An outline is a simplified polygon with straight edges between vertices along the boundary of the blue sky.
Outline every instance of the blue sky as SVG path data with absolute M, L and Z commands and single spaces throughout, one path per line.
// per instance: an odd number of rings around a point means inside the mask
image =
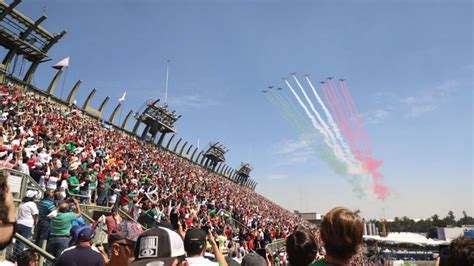
M 250 161 L 255 168 L 251 175 L 260 183 L 256 190 L 286 208 L 323 213 L 338 205 L 360 210 L 365 217 L 381 218 L 383 208 L 388 218 L 406 215 L 415 218 L 425 218 L 435 213 L 445 216 L 452 209 L 458 217 L 463 209 L 474 216 L 472 142 L 473 34 L 473 7 L 470 1 L 204 1 L 197 4 L 193 1 L 54 1 L 39 0 L 22 2 L 18 9 L 32 18 L 40 17 L 45 5 L 48 18 L 43 24 L 50 32 L 59 32 L 64 29 L 69 32 L 49 53 L 53 60 L 40 67 L 33 82 L 44 89 L 55 72 L 50 66 L 66 56 L 71 56 L 71 64 L 64 87 L 66 95 L 77 79 L 84 81 L 77 99 L 81 104 L 90 90 L 97 87 L 96 107 L 106 95 L 111 96 L 107 117 L 123 92 L 127 90 L 126 109 L 137 110 L 146 99 L 164 97 L 166 60 L 171 60 L 169 87 L 169 105 L 183 115 L 177 125 L 179 136 L 196 144 L 198 137 L 202 145 L 212 141 L 222 141 L 230 150 L 227 156 L 229 165 L 237 167 L 241 161 Z M 291 73 L 310 74 L 315 83 L 329 76 L 346 78 L 367 130 L 375 157 L 384 161 L 381 171 L 393 192 L 391 197 L 383 202 L 369 198 L 359 199 L 352 191 L 351 185 L 335 174 L 307 147 L 301 143 L 297 135 L 263 96 L 261 90 L 269 85 L 283 86 L 282 78 Z M 62 85 L 62 80 L 57 89 L 58 95 Z

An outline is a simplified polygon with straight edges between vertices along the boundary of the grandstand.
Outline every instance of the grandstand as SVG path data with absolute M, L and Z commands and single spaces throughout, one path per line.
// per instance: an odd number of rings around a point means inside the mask
M 299 218 L 255 193 L 256 181 L 250 178 L 251 164 L 242 164 L 238 171 L 225 163 L 225 154 L 229 149 L 212 142 L 207 150 L 199 150 L 180 138 L 175 144 L 174 124 L 180 116 L 168 110 L 168 106 L 158 104 L 159 100 L 147 101 L 142 112 L 136 112 L 133 117 L 136 121 L 132 131 L 127 131 L 126 127 L 134 112 L 130 111 L 121 125 L 114 124 L 115 116 L 122 106 L 119 102 L 108 119 L 102 118 L 109 98 L 105 98 L 97 109 L 90 105 L 97 90 L 92 90 L 82 106 L 74 101 L 82 81 L 78 80 L 65 99 L 54 95 L 56 85 L 64 70 L 60 67 L 46 90 L 32 86 L 31 81 L 38 66 L 51 60 L 47 53 L 66 33 L 52 34 L 40 26 L 45 17 L 33 21 L 15 9 L 21 1 L 17 0 L 8 5 L 0 1 L 0 44 L 9 51 L 0 66 L 1 99 L 4 116 L 2 126 L 3 136 L 2 147 L 11 157 L 2 157 L 3 166 L 2 170 L 8 177 L 9 185 L 18 206 L 29 192 L 35 191 L 37 200 L 41 199 L 48 189 L 55 190 L 60 198 L 78 198 L 81 202 L 82 217 L 88 225 L 94 223 L 101 215 L 110 213 L 113 206 L 119 207 L 121 216 L 126 220 L 136 223 L 140 222 L 142 227 L 152 227 L 164 221 L 173 222 L 169 214 L 179 212 L 179 218 L 190 227 L 196 219 L 205 219 L 222 234 L 240 241 L 239 245 L 252 249 L 266 246 L 273 241 L 275 250 L 282 247 L 282 239 L 289 230 L 302 222 Z M 41 253 L 41 262 L 55 260 L 54 256 L 46 251 L 47 241 L 35 244 L 17 232 L 14 240 Z M 24 76 L 19 76 L 12 59 L 28 60 L 30 66 Z M 19 252 L 13 245 L 2 252 L 2 256 L 16 261 Z M 107 238 L 106 227 L 99 226 L 95 240 L 101 243 Z M 258 229 L 265 229 L 265 238 L 252 240 Z M 147 126 L 139 135 L 138 128 L 142 123 Z M 74 179 L 82 183 L 76 186 Z
M 157 99 L 147 99 L 141 108 L 129 111 L 123 121 L 116 122 L 117 114 L 123 110 L 122 102 L 117 103 L 108 119 L 104 116 L 110 97 L 105 97 L 97 108 L 92 105 L 97 89 L 92 89 L 83 103 L 76 103 L 75 98 L 81 87 L 82 80 L 78 80 L 65 97 L 55 95 L 57 84 L 64 72 L 64 68 L 58 67 L 47 88 L 36 88 L 31 82 L 39 65 L 52 60 L 47 53 L 65 36 L 67 32 L 51 33 L 39 25 L 46 19 L 45 15 L 33 21 L 16 9 L 22 0 L 15 0 L 8 5 L 0 0 L 0 45 L 6 49 L 7 53 L 0 66 L 0 122 L 0 169 L 7 178 L 17 208 L 33 193 L 36 204 L 50 192 L 54 192 L 54 203 L 58 208 L 61 203 L 77 208 L 83 223 L 93 226 L 96 232 L 94 243 L 106 245 L 112 230 L 106 219 L 118 215 L 127 226 L 135 226 L 142 230 L 166 225 L 179 232 L 183 229 L 206 225 L 214 228 L 215 235 L 226 241 L 220 247 L 225 255 L 234 251 L 246 253 L 269 247 L 275 257 L 285 258 L 285 239 L 295 228 L 304 227 L 313 233 L 319 246 L 318 255 L 324 254 L 318 228 L 322 219 L 321 215 L 314 213 L 292 213 L 256 193 L 257 182 L 251 176 L 253 166 L 248 162 L 242 162 L 236 169 L 226 163 L 229 149 L 220 142 L 212 142 L 203 149 L 194 146 L 177 135 L 175 127 L 181 116 L 169 106 Z M 17 260 L 23 245 L 40 253 L 40 265 L 52 263 L 58 257 L 50 247 L 51 239 L 35 241 L 39 234 L 38 224 L 34 224 L 35 234 L 25 237 L 20 231 L 14 235 L 14 243 L 0 252 L 0 257 L 13 261 Z M 381 243 L 390 243 L 397 247 L 407 235 L 391 235 L 392 238 L 380 238 L 374 224 L 363 229 L 369 232 L 364 238 L 377 249 Z M 430 247 L 418 250 L 420 257 L 426 257 L 434 246 L 425 239 L 417 241 Z M 361 250 L 352 260 L 353 265 L 369 264 Z M 18 60 L 25 61 L 18 70 Z M 132 130 L 127 129 L 131 122 Z

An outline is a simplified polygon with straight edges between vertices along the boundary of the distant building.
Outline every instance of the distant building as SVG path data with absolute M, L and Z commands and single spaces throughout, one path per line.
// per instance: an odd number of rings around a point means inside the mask
M 438 234 L 438 239 L 441 240 L 450 241 L 459 237 L 460 236 L 464 235 L 465 231 L 468 231 L 468 228 L 462 227 L 439 227 L 437 228 Z
M 363 224 L 364 228 L 363 235 L 366 236 L 370 236 L 379 235 L 379 228 L 375 225 L 376 224 L 371 222 L 367 223 L 364 219 Z
M 299 210 L 294 210 L 294 214 L 295 214 L 305 220 L 318 226 L 320 225 L 322 220 L 324 217 L 323 215 L 315 212 L 310 212 L 304 213 L 297 211 Z

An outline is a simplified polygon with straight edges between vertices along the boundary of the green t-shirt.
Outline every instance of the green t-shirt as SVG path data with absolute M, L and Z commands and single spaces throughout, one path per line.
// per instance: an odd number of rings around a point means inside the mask
M 112 177 L 109 175 L 107 175 L 105 181 L 106 188 L 107 190 L 110 189 L 111 185 Z
M 70 185 L 73 184 L 80 184 L 80 183 L 76 176 L 71 176 L 68 178 L 68 182 Z M 70 192 L 74 194 L 78 194 L 80 189 L 79 186 L 70 186 L 69 187 Z
M 223 235 L 219 235 L 217 238 L 219 249 L 222 252 L 225 246 L 227 239 L 227 237 Z
M 157 210 L 154 208 L 151 209 L 144 212 L 152 217 L 154 217 L 158 215 Z
M 75 213 L 73 212 L 61 213 L 63 212 L 58 212 L 58 214 L 52 219 L 51 224 L 51 235 L 54 236 L 69 236 L 72 225 L 71 227 L 71 222 L 77 218 L 79 216 Z
M 321 259 L 321 260 L 315 262 L 309 265 L 312 266 L 319 266 L 334 265 L 330 263 L 328 263 L 325 259 Z

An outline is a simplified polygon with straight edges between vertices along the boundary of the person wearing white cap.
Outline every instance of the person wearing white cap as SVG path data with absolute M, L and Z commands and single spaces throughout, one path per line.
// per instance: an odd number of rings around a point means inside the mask
M 38 209 L 36 204 L 33 200 L 37 197 L 37 191 L 28 190 L 25 195 L 22 201 L 18 208 L 18 212 L 16 230 L 19 234 L 28 239 L 31 239 L 33 226 L 37 224 L 38 218 Z M 23 249 L 23 245 L 19 240 L 16 247 L 18 252 L 21 252 Z

